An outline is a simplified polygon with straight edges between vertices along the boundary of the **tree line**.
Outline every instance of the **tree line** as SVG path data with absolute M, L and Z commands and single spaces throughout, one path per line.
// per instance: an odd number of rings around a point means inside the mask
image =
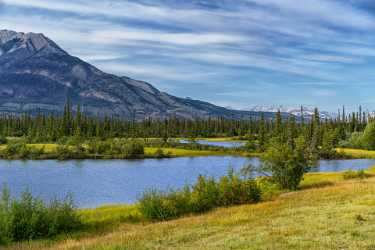
M 332 143 L 348 139 L 353 132 L 362 132 L 371 118 L 368 113 L 362 112 L 361 108 L 356 112 L 346 114 L 345 109 L 339 112 L 338 116 L 332 119 L 321 119 L 317 108 L 312 116 L 306 116 L 283 118 L 281 112 L 277 112 L 273 119 L 266 119 L 262 113 L 259 118 L 252 118 L 241 120 L 235 120 L 220 118 L 194 119 L 185 119 L 174 117 L 167 119 L 155 119 L 149 118 L 142 121 L 126 120 L 114 117 L 107 117 L 103 118 L 88 116 L 83 113 L 80 106 L 73 107 L 69 101 L 65 105 L 63 115 L 39 113 L 33 116 L 29 114 L 15 115 L 4 114 L 0 115 L 0 136 L 5 137 L 27 137 L 32 142 L 55 142 L 64 137 L 78 137 L 89 138 L 93 137 L 104 138 L 173 138 L 182 137 L 186 138 L 209 137 L 239 137 L 256 141 L 258 149 L 263 151 L 270 138 L 277 136 L 285 140 L 289 137 L 294 137 L 303 134 L 307 140 L 318 145 L 332 141 Z

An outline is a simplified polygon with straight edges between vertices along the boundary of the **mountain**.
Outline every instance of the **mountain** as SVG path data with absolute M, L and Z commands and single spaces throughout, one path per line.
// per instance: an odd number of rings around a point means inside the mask
M 306 118 L 311 118 L 314 113 L 314 107 L 302 106 L 302 113 L 301 115 L 301 106 L 299 107 L 288 107 L 280 105 L 271 105 L 269 106 L 265 105 L 265 106 L 261 105 L 257 105 L 250 109 L 250 111 L 257 112 L 270 112 L 272 113 L 280 111 L 280 112 L 290 114 L 296 116 L 297 118 L 302 116 L 302 115 Z M 320 117 L 322 120 L 327 119 L 331 119 L 336 117 L 336 114 L 325 111 L 321 111 L 319 110 Z
M 16 113 L 27 112 L 33 113 L 38 112 L 46 112 L 61 113 L 68 97 L 72 102 L 74 106 L 81 105 L 86 114 L 104 116 L 115 116 L 126 118 L 144 119 L 148 117 L 155 118 L 164 118 L 172 116 L 191 118 L 223 117 L 237 119 L 253 117 L 259 117 L 259 112 L 231 110 L 201 101 L 176 97 L 160 91 L 148 83 L 132 79 L 128 77 L 121 77 L 106 73 L 76 57 L 70 55 L 50 39 L 42 34 L 28 33 L 22 33 L 6 30 L 0 30 L 0 112 Z M 267 112 L 266 116 L 270 117 L 274 115 Z

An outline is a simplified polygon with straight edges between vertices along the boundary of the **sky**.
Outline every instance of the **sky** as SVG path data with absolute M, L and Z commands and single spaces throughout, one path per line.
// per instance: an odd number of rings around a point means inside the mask
M 371 110 L 375 108 L 375 1 L 371 0 L 149 0 L 0 0 L 0 28 L 24 32 L 43 33 L 71 54 L 89 62 L 104 71 L 149 82 L 161 90 L 177 96 L 203 100 L 219 105 L 239 109 L 249 109 L 255 105 L 316 106 L 323 110 L 334 111 L 343 105 L 350 109 L 360 105 Z

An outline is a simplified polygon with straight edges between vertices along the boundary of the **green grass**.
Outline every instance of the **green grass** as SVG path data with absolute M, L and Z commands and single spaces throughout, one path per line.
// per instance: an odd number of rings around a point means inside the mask
M 29 147 L 33 147 L 37 149 L 41 149 L 44 148 L 44 152 L 47 153 L 52 153 L 56 152 L 58 145 L 56 144 L 30 144 L 26 145 Z
M 110 228 L 116 227 L 123 223 L 137 223 L 143 221 L 143 219 L 138 207 L 138 205 L 109 205 L 90 209 L 82 209 L 77 212 L 85 225 L 89 227 L 90 231 L 96 232 L 100 231 L 104 231 Z
M 162 148 L 164 154 L 170 155 L 172 157 L 188 157 L 209 156 L 223 156 L 227 155 L 244 156 L 251 156 L 255 157 L 260 155 L 259 154 L 253 153 L 238 152 L 232 151 L 226 151 L 228 152 L 220 151 L 199 150 L 178 149 L 174 148 Z M 151 157 L 153 156 L 158 149 L 159 148 L 151 148 L 145 147 L 145 152 L 146 156 Z
M 224 156 L 228 155 L 241 156 L 256 157 L 260 155 L 257 153 L 249 153 L 237 151 L 230 151 L 232 150 L 224 151 L 200 150 L 179 149 L 175 148 L 162 148 L 164 154 L 170 157 L 189 157 L 212 156 Z M 44 152 L 46 156 L 52 155 L 56 152 L 58 145 L 56 144 L 27 144 L 27 147 L 32 147 L 38 149 L 44 148 Z M 145 157 L 150 158 L 154 157 L 156 152 L 159 148 L 145 147 Z M 6 145 L 0 145 L 0 150 L 4 150 L 6 147 Z
M 337 149 L 336 149 L 338 153 L 343 154 L 343 155 L 348 157 L 351 158 L 362 159 L 360 158 L 367 159 L 375 159 L 375 151 L 365 150 L 357 149 L 343 148 L 339 148 Z

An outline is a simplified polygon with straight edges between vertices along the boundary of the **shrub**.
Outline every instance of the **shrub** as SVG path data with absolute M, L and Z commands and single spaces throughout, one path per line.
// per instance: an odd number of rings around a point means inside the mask
M 367 125 L 365 129 L 361 138 L 361 146 L 362 146 L 366 149 L 371 150 L 375 149 L 375 121 L 370 121 Z
M 6 144 L 7 144 L 8 141 L 6 137 L 2 135 L 0 135 L 0 143 L 1 145 Z
M 353 132 L 348 140 L 344 140 L 339 142 L 338 146 L 344 148 L 363 148 L 362 142 L 363 132 Z
M 61 233 L 66 233 L 80 228 L 82 224 L 80 219 L 77 215 L 71 198 L 67 197 L 64 201 L 54 200 L 48 205 L 44 204 L 41 200 L 32 197 L 30 192 L 24 192 L 19 200 L 11 200 L 8 189 L 4 188 L 1 198 L 0 205 L 0 243 L 3 244 L 12 241 L 28 240 L 46 237 L 51 237 Z
M 264 155 L 262 157 L 261 171 L 272 174 L 272 178 L 281 188 L 294 190 L 297 189 L 304 175 L 314 163 L 316 155 L 314 153 L 307 145 L 303 137 L 299 137 L 294 142 L 293 146 L 286 143 L 282 143 L 276 139 L 272 139 L 270 144 Z
M 204 212 L 210 210 L 218 205 L 219 195 L 219 190 L 217 184 L 213 178 L 206 179 L 205 177 L 199 175 L 197 183 L 193 186 L 191 197 L 192 208 L 193 212 Z
M 362 179 L 370 177 L 369 173 L 368 175 L 364 170 L 352 171 L 354 170 L 348 170 L 343 173 L 343 177 L 345 180 L 352 179 Z
M 30 150 L 24 142 L 11 142 L 13 143 L 9 143 L 6 148 L 2 151 L 2 154 L 4 158 L 19 158 L 23 159 L 28 158 L 30 151 Z
M 88 148 L 88 152 L 95 155 L 105 154 L 105 153 L 110 151 L 111 147 L 110 142 L 105 141 L 101 141 L 101 140 L 94 138 L 96 139 L 89 140 L 87 144 Z
M 144 217 L 151 220 L 165 220 L 173 218 L 176 218 L 185 213 L 188 212 L 190 191 L 189 193 L 183 192 L 173 191 L 169 193 L 164 193 L 153 190 L 149 191 L 146 191 L 140 201 L 140 210 Z
M 56 155 L 58 160 L 75 159 L 81 159 L 86 157 L 86 155 L 85 148 L 80 144 L 79 144 L 75 146 L 62 145 L 58 145 L 57 149 L 56 150 Z
M 122 153 L 123 157 L 127 159 L 132 159 L 142 157 L 144 154 L 144 145 L 138 142 L 129 142 L 131 143 L 127 143 L 123 146 Z
M 155 153 L 155 155 L 154 153 L 155 158 L 160 158 L 158 159 L 165 158 L 166 155 L 165 155 L 163 150 L 160 148 L 158 148 Z
M 152 190 L 153 191 L 145 192 L 140 201 L 140 211 L 145 218 L 152 220 L 166 220 L 179 217 L 185 214 L 194 213 L 199 213 L 211 210 L 216 207 L 243 204 L 254 203 L 260 201 L 261 197 L 261 191 L 257 183 L 252 179 L 241 179 L 231 170 L 227 176 L 223 176 L 219 181 L 215 181 L 213 178 L 207 178 L 203 176 L 199 176 L 196 184 L 192 188 L 186 187 L 183 190 L 173 191 L 165 193 Z

